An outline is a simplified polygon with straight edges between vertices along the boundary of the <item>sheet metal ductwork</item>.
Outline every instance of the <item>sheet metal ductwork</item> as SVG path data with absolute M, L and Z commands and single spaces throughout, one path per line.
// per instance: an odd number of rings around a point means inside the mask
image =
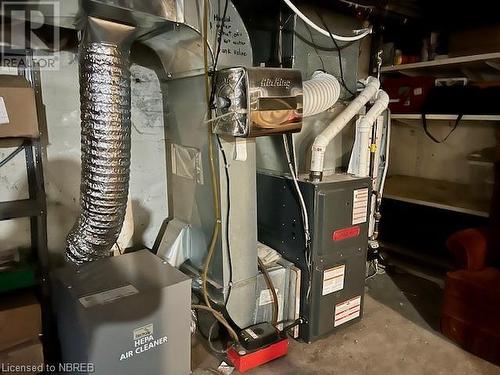
M 135 28 L 92 17 L 88 17 L 82 36 L 79 49 L 81 124 L 81 175 L 80 214 L 73 228 L 68 235 L 66 254 L 68 260 L 77 264 L 91 261 L 108 256 L 119 235 L 125 215 L 128 195 L 130 167 L 131 102 L 129 60 L 129 52 Z

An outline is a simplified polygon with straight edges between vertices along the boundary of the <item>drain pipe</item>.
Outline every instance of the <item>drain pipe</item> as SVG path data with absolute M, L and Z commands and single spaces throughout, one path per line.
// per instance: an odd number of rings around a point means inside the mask
M 333 138 L 342 131 L 342 130 L 371 98 L 376 94 L 380 87 L 380 83 L 378 79 L 373 77 L 368 77 L 364 90 L 347 106 L 345 110 L 338 115 L 315 139 L 312 148 L 312 153 L 310 171 L 310 181 L 322 181 L 324 156 L 327 147 Z
M 66 259 L 76 264 L 80 264 L 109 256 L 111 248 L 116 242 L 122 226 L 126 210 L 129 183 L 130 165 L 131 125 L 130 114 L 131 104 L 129 59 L 130 47 L 135 35 L 135 28 L 133 27 L 89 16 L 81 33 L 79 52 L 81 124 L 81 172 L 80 215 L 67 237 Z
M 356 174 L 361 177 L 365 177 L 369 175 L 369 155 L 371 151 L 370 142 L 370 136 L 373 125 L 382 112 L 386 110 L 389 103 L 389 97 L 385 91 L 378 90 L 376 101 L 367 113 L 360 121 L 358 126 L 360 139 L 359 138 L 360 150 L 360 156 L 358 170 Z

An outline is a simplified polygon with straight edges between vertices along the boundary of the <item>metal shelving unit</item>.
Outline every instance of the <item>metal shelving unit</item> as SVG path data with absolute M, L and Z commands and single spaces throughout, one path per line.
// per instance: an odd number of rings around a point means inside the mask
M 470 121 L 493 122 L 500 122 L 500 115 L 464 115 L 460 121 Z M 402 122 L 410 122 L 414 123 L 417 121 L 422 122 L 422 114 L 391 114 L 391 119 L 396 120 Z M 454 114 L 426 114 L 426 119 L 430 121 L 455 121 L 458 115 Z
M 18 74 L 24 76 L 34 89 L 40 135 L 38 138 L 14 138 L 0 139 L 0 147 L 10 147 L 18 145 L 25 154 L 26 167 L 28 184 L 28 199 L 0 202 L 0 220 L 9 220 L 19 218 L 29 218 L 30 222 L 31 250 L 36 259 L 36 276 L 35 283 L 40 299 L 42 310 L 43 334 L 42 340 L 44 344 L 45 359 L 49 362 L 58 356 L 55 351 L 56 337 L 51 305 L 51 292 L 49 275 L 49 257 L 47 239 L 47 221 L 46 198 L 43 169 L 44 149 L 42 142 L 45 127 L 45 115 L 41 93 L 41 84 L 39 68 L 33 58 L 32 51 L 26 50 L 22 53 L 14 51 L 10 52 L 3 50 L 4 55 L 14 55 L 21 56 L 24 60 L 25 65 L 18 69 Z M 20 271 L 25 272 L 27 268 L 26 264 Z
M 47 226 L 46 203 L 42 162 L 43 158 L 43 150 L 40 138 L 22 138 L 9 138 L 0 143 L 0 147 L 11 147 L 13 142 L 18 144 L 25 155 L 28 186 L 29 198 L 20 200 L 0 202 L 0 220 L 7 220 L 25 217 L 30 219 L 31 245 L 32 251 L 36 256 L 40 274 L 40 278 L 43 289 L 45 287 L 44 283 L 48 282 L 48 269 Z M 45 119 L 41 110 L 42 104 L 39 71 L 32 57 L 31 51 L 27 50 L 23 56 L 27 65 L 19 69 L 18 74 L 26 77 L 35 91 L 35 95 L 37 107 L 38 119 L 39 124 L 45 123 Z
M 470 195 L 467 185 L 446 181 L 423 178 L 411 176 L 404 176 L 394 175 L 387 178 L 384 197 L 390 199 L 442 209 L 484 217 L 489 217 L 489 201 L 479 201 Z
M 466 75 L 471 78 L 475 78 L 479 76 L 488 77 L 500 77 L 500 52 L 482 54 L 454 57 L 422 62 L 408 64 L 385 66 L 381 68 L 381 73 L 399 73 L 410 76 L 428 75 L 440 78 L 445 77 L 454 77 Z
M 443 180 L 433 180 L 421 178 L 414 176 L 402 176 L 394 175 L 388 179 L 385 197 L 396 200 L 484 217 L 489 217 L 489 203 L 474 201 L 467 193 L 467 186 Z M 417 76 L 424 75 L 438 78 L 467 76 L 472 79 L 487 80 L 500 79 L 500 52 L 454 57 L 422 62 L 382 67 L 381 74 L 400 74 L 410 76 Z M 500 123 L 500 115 L 474 114 L 476 115 L 464 115 L 460 121 L 473 125 L 481 123 L 490 126 L 494 126 Z M 408 114 L 391 114 L 391 120 L 400 125 L 422 125 L 422 115 L 418 113 Z M 426 114 L 426 120 L 435 124 L 452 126 L 458 118 L 457 114 Z

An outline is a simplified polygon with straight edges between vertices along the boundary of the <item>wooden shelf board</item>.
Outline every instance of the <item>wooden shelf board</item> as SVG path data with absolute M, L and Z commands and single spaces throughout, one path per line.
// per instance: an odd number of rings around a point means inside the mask
M 489 217 L 489 202 L 485 201 L 477 201 L 469 192 L 468 185 L 446 181 L 428 179 L 418 177 L 394 175 L 387 178 L 384 197 L 391 199 L 448 210 L 485 217 Z
M 433 72 L 451 70 L 455 69 L 470 68 L 475 69 L 479 68 L 491 70 L 497 70 L 498 64 L 500 61 L 500 52 L 454 57 L 435 60 L 408 64 L 385 66 L 380 69 L 382 73 L 391 73 L 399 72 L 405 74 L 418 71 L 424 71 Z
M 460 121 L 481 121 L 496 122 L 500 122 L 500 115 L 464 115 Z M 427 120 L 433 120 L 454 121 L 458 118 L 456 114 L 429 114 L 425 116 Z M 422 114 L 391 114 L 391 120 L 407 120 L 422 121 Z

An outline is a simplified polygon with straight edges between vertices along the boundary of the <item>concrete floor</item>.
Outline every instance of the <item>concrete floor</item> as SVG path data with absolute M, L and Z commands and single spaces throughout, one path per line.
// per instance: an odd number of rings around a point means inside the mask
M 500 368 L 460 349 L 437 332 L 441 291 L 438 285 L 423 279 L 403 273 L 391 273 L 391 275 L 378 275 L 367 282 L 364 318 L 361 322 L 345 328 L 337 333 L 311 344 L 306 344 L 291 340 L 289 354 L 285 357 L 251 371 L 247 374 L 275 375 L 280 374 L 317 374 L 368 375 L 372 374 L 395 375 L 437 375 L 441 374 L 466 375 L 482 374 L 480 375 L 500 374 Z M 200 343 L 193 345 L 193 374 L 198 375 L 216 373 L 220 360 L 208 353 Z

